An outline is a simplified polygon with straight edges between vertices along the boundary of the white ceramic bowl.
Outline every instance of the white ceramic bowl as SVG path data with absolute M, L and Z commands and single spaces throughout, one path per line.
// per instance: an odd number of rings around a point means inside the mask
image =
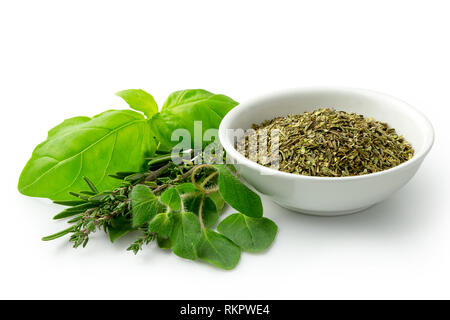
M 229 157 L 235 161 L 237 169 L 243 178 L 257 190 L 285 208 L 313 215 L 334 216 L 358 212 L 386 199 L 410 180 L 416 172 L 433 144 L 434 134 L 432 126 L 425 116 L 408 104 L 388 95 L 366 90 L 347 88 L 301 88 L 269 95 L 250 102 L 240 104 L 226 115 L 220 124 L 219 133 L 220 140 Z M 366 175 L 347 177 L 311 177 L 281 172 L 258 164 L 242 156 L 234 147 L 234 142 L 227 129 L 249 129 L 252 124 L 291 114 L 297 114 L 316 109 L 322 107 L 328 107 L 349 112 L 355 112 L 387 123 L 411 143 L 415 151 L 413 158 L 391 169 Z

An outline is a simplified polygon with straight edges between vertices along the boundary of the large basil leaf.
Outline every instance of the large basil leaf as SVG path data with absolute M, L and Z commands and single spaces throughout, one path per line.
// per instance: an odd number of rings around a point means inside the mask
M 190 90 L 176 91 L 170 95 L 164 104 L 160 112 L 153 116 L 149 123 L 154 134 L 157 140 L 160 144 L 160 149 L 168 151 L 178 143 L 178 141 L 171 141 L 171 137 L 174 130 L 182 128 L 188 130 L 191 136 L 191 144 L 193 147 L 194 139 L 194 121 L 202 121 L 202 133 L 211 128 L 218 129 L 221 119 L 232 109 L 239 103 L 224 95 L 216 94 L 200 89 L 192 89 Z M 204 146 L 210 142 L 206 142 L 202 145 Z
M 99 190 L 107 190 L 118 186 L 121 182 L 110 177 L 107 175 L 120 171 L 139 171 L 143 163 L 143 158 L 153 153 L 155 149 L 155 144 L 151 136 L 147 121 L 142 114 L 129 110 L 109 110 L 93 117 L 77 117 L 66 120 L 62 123 L 49 131 L 47 140 L 37 146 L 21 174 L 18 186 L 20 192 L 28 196 L 45 197 L 55 200 L 63 200 L 72 198 L 67 191 L 85 190 L 86 186 L 82 176 L 88 177 L 96 185 Z

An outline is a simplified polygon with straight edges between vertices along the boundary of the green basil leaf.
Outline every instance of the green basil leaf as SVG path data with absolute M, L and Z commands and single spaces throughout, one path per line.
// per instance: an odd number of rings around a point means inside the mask
M 68 194 L 68 190 L 84 190 L 87 184 L 82 177 L 87 176 L 97 187 L 100 191 L 113 189 L 121 184 L 121 182 L 108 176 L 118 171 L 139 171 L 142 167 L 144 158 L 154 153 L 156 146 L 154 141 L 151 137 L 149 126 L 142 114 L 129 110 L 110 110 L 93 117 L 77 117 L 66 120 L 61 124 L 50 130 L 46 141 L 36 147 L 30 159 L 24 168 L 19 179 L 18 189 L 22 193 L 29 196 L 49 198 L 53 200 L 69 200 L 74 198 Z
M 151 191 L 147 186 L 143 185 L 136 185 L 133 189 L 131 193 L 132 213 L 132 221 L 133 227 L 139 226 L 148 222 L 162 209 L 162 205 L 159 203 L 158 199 Z
M 173 213 L 172 215 L 174 222 L 173 228 L 170 236 L 170 240 L 172 244 L 172 251 L 177 255 L 183 258 L 195 260 L 197 257 L 196 247 L 201 237 L 201 228 L 200 223 L 198 217 L 194 214 L 190 212 Z
M 119 238 L 130 232 L 135 230 L 132 226 L 130 219 L 127 218 L 123 216 L 120 216 L 113 219 L 112 219 L 111 223 L 108 227 L 108 232 L 109 238 L 112 243 Z
M 229 216 L 218 225 L 217 230 L 242 248 L 243 250 L 251 252 L 258 252 L 267 249 L 273 242 L 277 233 L 277 227 L 275 223 L 269 219 L 265 218 L 252 218 L 239 213 L 236 213 Z
M 198 255 L 200 259 L 205 261 L 218 267 L 228 270 L 232 269 L 236 266 L 240 259 L 241 251 L 239 247 L 230 240 L 223 235 L 208 229 L 205 229 L 197 249 Z
M 263 206 L 260 197 L 246 186 L 237 178 L 228 169 L 225 165 L 214 165 L 219 171 L 219 178 L 218 180 L 219 190 L 224 200 L 232 207 L 238 211 L 248 216 L 258 218 L 263 216 Z
M 129 90 L 124 90 L 116 93 L 116 95 L 124 99 L 131 108 L 144 113 L 148 118 L 152 118 L 151 117 L 158 112 L 158 107 L 156 102 L 153 96 L 143 90 L 139 89 L 127 89 Z
M 213 200 L 208 197 L 203 199 L 202 212 L 202 217 L 205 227 L 210 228 L 214 226 L 217 222 L 219 218 L 219 212 Z M 198 217 L 200 205 L 202 201 L 203 195 L 200 195 L 191 197 L 185 199 L 184 203 L 186 210 L 195 213 Z
M 175 188 L 170 188 L 163 192 L 160 197 L 161 202 L 167 205 L 171 210 L 175 211 L 179 211 L 181 206 L 181 200 L 180 196 L 178 192 Z
M 58 133 L 63 133 L 68 129 L 69 129 L 74 126 L 80 125 L 91 120 L 91 118 L 83 116 L 78 116 L 80 117 L 75 117 L 64 120 L 62 123 L 53 128 L 48 131 L 48 138 L 60 134 Z
M 161 112 L 153 116 L 149 124 L 156 138 L 160 143 L 160 149 L 170 151 L 179 141 L 171 141 L 171 137 L 174 130 L 181 128 L 188 130 L 191 136 L 191 147 L 193 147 L 194 139 L 194 121 L 202 121 L 202 133 L 209 129 L 217 129 L 222 119 L 231 109 L 235 107 L 238 103 L 225 95 L 214 94 L 205 90 L 197 89 L 177 91 L 170 95 L 162 107 Z M 207 145 L 210 142 L 204 142 L 203 147 Z
M 157 214 L 149 223 L 149 227 L 148 228 L 150 232 L 156 233 L 161 236 L 166 238 L 169 237 L 172 230 L 173 225 L 173 221 L 171 217 L 165 212 Z

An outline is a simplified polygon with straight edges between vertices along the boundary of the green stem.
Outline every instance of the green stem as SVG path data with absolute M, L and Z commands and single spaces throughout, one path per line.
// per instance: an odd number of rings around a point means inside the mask
M 215 172 L 206 177 L 200 185 L 203 189 L 207 183 L 211 180 L 218 175 L 218 171 L 215 171 Z
M 194 171 L 195 167 L 193 167 L 188 171 L 178 178 L 174 179 L 170 184 L 163 184 L 152 190 L 153 193 L 155 194 L 166 189 L 169 185 L 180 182 L 190 177 Z
M 195 175 L 197 171 L 203 168 L 211 168 L 215 169 L 214 166 L 207 164 L 200 164 L 195 167 L 192 173 L 191 180 L 195 187 L 200 190 L 204 191 L 204 187 L 203 183 L 201 184 L 198 183 L 195 179 Z M 209 176 L 205 179 L 205 180 L 209 178 Z
M 206 195 L 210 195 L 208 194 L 214 193 L 218 191 L 219 191 L 219 187 L 217 186 L 211 188 L 205 189 L 204 194 Z
M 198 214 L 200 223 L 201 225 L 202 230 L 206 229 L 204 224 L 202 215 L 203 211 L 203 207 L 204 203 L 205 195 L 202 195 L 201 201 L 200 201 Z

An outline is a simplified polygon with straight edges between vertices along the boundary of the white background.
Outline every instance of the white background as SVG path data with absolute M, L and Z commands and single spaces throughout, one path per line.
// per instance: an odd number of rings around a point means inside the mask
M 0 8 L 1 189 L 0 232 L 0 298 L 201 298 L 244 299 L 388 298 L 450 298 L 449 128 L 450 12 L 448 1 L 320 1 L 130 1 L 16 1 L 1 1 Z M 437 131 L 435 145 L 419 171 L 409 184 L 386 201 L 360 214 L 336 218 L 317 218 L 289 212 L 264 199 L 265 214 L 279 225 L 279 234 L 272 248 L 264 254 L 243 254 L 239 265 L 234 271 L 222 271 L 202 263 L 187 261 L 151 246 L 136 256 L 125 250 L 132 238 L 125 238 L 111 246 L 101 232 L 85 248 L 73 250 L 66 240 L 43 243 L 40 237 L 59 230 L 66 224 L 50 220 L 61 209 L 45 200 L 24 197 L 17 190 L 18 176 L 35 146 L 46 138 L 46 131 L 66 118 L 78 115 L 92 116 L 109 108 L 127 108 L 114 92 L 129 88 L 142 88 L 152 93 L 161 104 L 171 91 L 188 88 L 202 88 L 243 101 L 274 90 L 313 85 L 334 85 L 366 88 L 391 94 L 414 105 L 428 116 Z

